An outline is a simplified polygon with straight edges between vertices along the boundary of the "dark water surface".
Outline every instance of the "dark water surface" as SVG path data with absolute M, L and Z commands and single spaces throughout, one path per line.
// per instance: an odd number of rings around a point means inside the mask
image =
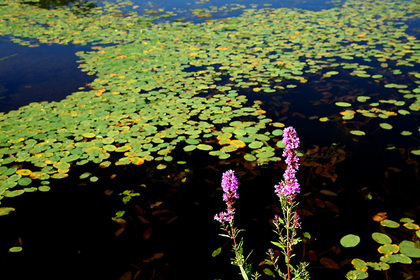
M 8 37 L 0 37 L 0 70 L 0 112 L 6 112 L 17 109 L 32 102 L 55 101 L 60 101 L 73 92 L 93 81 L 94 77 L 80 71 L 77 61 L 78 57 L 74 54 L 78 51 L 90 50 L 90 48 L 77 45 L 53 45 L 42 44 L 37 47 L 30 47 L 24 46 L 11 42 Z
M 230 267 L 230 244 L 225 246 L 220 256 L 213 258 L 210 254 L 227 240 L 219 236 L 219 225 L 213 219 L 214 214 L 224 209 L 219 187 L 222 173 L 230 168 L 236 170 L 240 183 L 240 197 L 237 220 L 239 227 L 245 228 L 245 248 L 248 252 L 255 248 L 252 259 L 256 265 L 264 258 L 264 252 L 273 238 L 269 222 L 277 208 L 273 186 L 281 180 L 284 166 L 281 162 L 258 166 L 233 160 L 220 161 L 204 152 L 187 154 L 174 150 L 174 162 L 185 159 L 189 164 L 169 167 L 165 170 L 156 170 L 155 166 L 132 166 L 101 169 L 93 165 L 72 168 L 69 178 L 52 181 L 50 192 L 24 195 L 13 199 L 13 206 L 18 210 L 12 215 L 2 217 L 0 256 L 0 278 L 6 279 L 239 279 L 237 267 Z M 251 99 L 263 100 L 268 117 L 295 127 L 302 142 L 302 153 L 317 147 L 327 150 L 319 156 L 323 166 L 332 165 L 331 175 L 337 174 L 336 180 L 315 173 L 315 168 L 302 165 L 298 175 L 302 188 L 300 202 L 303 230 L 313 237 L 297 249 L 298 257 L 310 262 L 309 270 L 313 279 L 343 279 L 346 272 L 352 268 L 348 261 L 356 257 L 369 261 L 378 261 L 377 246 L 369 242 L 371 233 L 380 229 L 371 217 L 378 212 L 386 212 L 393 221 L 408 216 L 419 222 L 420 206 L 417 200 L 420 196 L 419 159 L 409 153 L 409 149 L 418 149 L 420 141 L 418 134 L 404 138 L 399 135 L 401 131 L 420 127 L 419 113 L 388 121 L 399 130 L 393 132 L 376 129 L 380 120 L 376 119 L 364 126 L 369 135 L 360 139 L 346 133 L 340 121 L 322 123 L 310 117 L 337 114 L 342 109 L 321 104 L 313 105 L 323 97 L 319 88 L 327 88 L 336 97 L 350 96 L 352 91 L 362 95 L 376 94 L 382 98 L 388 98 L 396 92 L 377 85 L 373 80 L 365 81 L 343 73 L 327 82 L 323 81 L 319 73 L 309 78 L 307 84 L 284 91 L 280 97 L 262 94 L 254 95 L 244 92 Z M 9 57 L 0 61 L 0 111 L 8 112 L 31 102 L 58 101 L 92 81 L 94 77 L 80 71 L 75 53 L 90 48 L 76 45 L 63 46 L 42 44 L 38 47 L 31 48 L 12 43 L 5 36 L 0 41 L 0 58 Z M 322 1 L 271 1 L 272 7 L 293 7 L 316 10 L 333 6 Z M 184 7 L 185 1 L 159 1 L 158 3 L 138 4 L 167 10 L 200 6 L 192 2 Z M 360 235 L 363 243 L 353 250 L 340 247 L 340 238 L 349 233 Z M 120 192 L 132 189 L 141 194 L 126 205 L 122 204 Z M 98 173 L 100 180 L 96 183 L 80 180 L 78 176 L 87 171 Z M 126 223 L 122 224 L 111 219 L 121 208 L 126 210 Z M 345 152 L 345 160 L 334 165 L 332 154 L 339 149 Z M 327 257 L 343 267 L 340 269 L 328 268 L 319 261 Z M 23 251 L 17 254 L 7 253 L 7 249 L 18 243 L 22 241 Z M 391 279 L 404 279 L 396 266 L 391 266 Z M 383 274 L 372 272 L 370 279 L 386 279 Z M 224 6 L 224 1 L 210 1 L 209 5 Z M 241 4 L 250 5 L 247 1 L 237 1 Z M 391 145 L 398 148 L 387 150 Z

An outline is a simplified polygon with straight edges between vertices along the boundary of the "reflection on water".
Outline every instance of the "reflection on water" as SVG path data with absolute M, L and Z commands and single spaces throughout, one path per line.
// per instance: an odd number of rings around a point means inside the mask
M 13 43 L 6 37 L 0 38 L 0 58 L 5 58 L 0 61 L 0 112 L 6 112 L 17 109 L 32 102 L 55 101 L 62 100 L 73 92 L 77 91 L 79 87 L 83 87 L 93 80 L 94 76 L 89 76 L 78 68 L 76 52 L 89 49 L 88 47 L 73 45 L 52 45 L 42 44 L 38 47 L 30 48 Z

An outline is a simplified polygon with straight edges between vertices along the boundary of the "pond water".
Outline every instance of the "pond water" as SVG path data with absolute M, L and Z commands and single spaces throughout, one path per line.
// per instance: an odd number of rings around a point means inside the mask
M 301 187 L 299 213 L 302 219 L 302 231 L 311 234 L 296 249 L 296 259 L 309 262 L 310 279 L 344 279 L 354 258 L 379 263 L 378 245 L 371 237 L 373 232 L 387 233 L 396 245 L 405 240 L 418 241 L 420 233 L 401 225 L 399 229 L 391 229 L 373 220 L 380 213 L 395 221 L 405 217 L 419 223 L 420 85 L 420 53 L 418 16 L 419 4 L 415 1 L 325 1 L 297 1 L 240 1 L 227 4 L 223 1 L 167 1 L 123 3 L 121 8 L 102 2 L 84 12 L 70 13 L 64 8 L 45 10 L 23 4 L 14 10 L 14 1 L 4 1 L 0 19 L 0 109 L 0 142 L 1 210 L 11 213 L 0 217 L 3 229 L 0 235 L 0 275 L 5 279 L 47 278 L 98 279 L 239 279 L 238 268 L 230 265 L 231 251 L 213 217 L 224 208 L 220 183 L 222 173 L 231 168 L 236 171 L 240 185 L 235 224 L 244 229 L 245 251 L 254 250 L 250 258 L 260 273 L 266 266 L 260 264 L 273 237 L 270 220 L 279 210 L 273 187 L 281 180 L 285 165 L 281 159 L 280 128 L 294 125 L 301 140 L 299 180 Z M 420 258 L 412 252 L 413 264 L 390 263 L 390 269 L 383 272 L 368 269 L 370 279 L 415 279 L 420 275 L 415 263 Z M 339 239 L 350 233 L 360 236 L 362 242 L 354 248 L 343 248 Z M 222 246 L 222 254 L 212 258 L 213 251 Z M 264 274 L 263 279 L 274 279 Z
M 1 79 L 0 90 L 0 112 L 6 112 L 17 109 L 32 102 L 53 101 L 60 101 L 73 92 L 78 90 L 79 87 L 86 85 L 94 79 L 78 69 L 76 52 L 89 49 L 90 48 L 73 45 L 42 45 L 38 47 L 30 48 L 11 42 L 9 37 L 0 37 L 0 46 L 1 62 L 0 75 Z

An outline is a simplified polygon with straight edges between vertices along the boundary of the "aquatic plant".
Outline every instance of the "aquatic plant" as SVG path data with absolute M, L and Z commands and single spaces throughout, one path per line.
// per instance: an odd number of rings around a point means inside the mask
M 280 262 L 280 257 L 275 255 L 273 249 L 269 249 L 267 253 L 268 257 L 264 263 L 274 266 L 274 269 L 281 278 L 286 280 L 297 279 L 309 279 L 309 275 L 306 269 L 307 263 L 301 263 L 294 267 L 291 262 L 293 247 L 299 243 L 301 239 L 297 237 L 297 229 L 301 227 L 298 214 L 295 209 L 298 204 L 296 197 L 300 191 L 300 187 L 297 179 L 295 175 L 299 167 L 297 152 L 300 143 L 295 130 L 293 127 L 288 127 L 284 129 L 283 140 L 284 147 L 283 155 L 286 159 L 287 166 L 283 176 L 283 180 L 279 184 L 275 186 L 275 192 L 279 199 L 283 216 L 275 216 L 273 222 L 278 240 L 270 242 L 280 249 L 284 257 L 284 261 L 286 265 L 286 272 L 283 272 Z M 252 279 L 256 279 L 260 276 L 257 272 L 251 276 L 252 268 L 247 262 L 248 257 L 244 257 L 243 252 L 243 238 L 239 242 L 237 237 L 242 230 L 234 227 L 234 218 L 235 210 L 234 206 L 235 200 L 239 198 L 238 191 L 238 181 L 231 169 L 223 174 L 222 184 L 222 188 L 224 192 L 223 197 L 227 208 L 226 212 L 221 212 L 214 217 L 217 221 L 221 223 L 221 228 L 225 233 L 220 235 L 231 239 L 233 243 L 232 247 L 235 257 L 232 264 L 239 266 L 242 277 L 247 280 L 251 277 Z M 265 268 L 264 273 L 270 275 L 274 275 L 271 270 Z
M 283 140 L 285 147 L 283 151 L 283 157 L 286 157 L 286 170 L 283 175 L 283 180 L 279 184 L 275 186 L 275 192 L 279 198 L 283 216 L 275 216 L 273 223 L 276 229 L 275 231 L 279 238 L 278 241 L 272 241 L 272 244 L 278 247 L 281 251 L 285 259 L 287 273 L 282 271 L 279 265 L 279 256 L 275 256 L 273 250 L 269 249 L 268 254 L 269 258 L 268 263 L 273 265 L 275 270 L 282 279 L 308 279 L 309 276 L 306 270 L 307 263 L 301 263 L 295 268 L 291 263 L 293 247 L 299 243 L 301 239 L 297 237 L 297 229 L 301 227 L 299 216 L 295 209 L 298 204 L 296 197 L 300 190 L 300 186 L 295 175 L 299 167 L 297 152 L 300 142 L 295 130 L 293 127 L 288 127 L 284 129 Z
M 223 200 L 225 201 L 227 209 L 226 212 L 221 212 L 215 215 L 214 219 L 221 223 L 221 228 L 227 233 L 220 235 L 231 239 L 233 243 L 232 247 L 235 257 L 232 263 L 240 268 L 241 275 L 244 280 L 248 280 L 249 278 L 256 279 L 259 277 L 258 272 L 251 277 L 251 265 L 247 263 L 247 258 L 244 257 L 243 252 L 243 239 L 239 240 L 237 239 L 238 235 L 242 230 L 234 226 L 234 220 L 235 210 L 234 206 L 235 200 L 239 198 L 238 191 L 237 193 L 238 185 L 238 181 L 234 174 L 234 171 L 229 170 L 223 174 L 222 183 L 222 188 L 224 192 L 223 196 Z
M 282 146 L 274 140 L 284 125 L 267 117 L 260 100 L 250 101 L 248 95 L 278 93 L 306 84 L 313 74 L 325 81 L 341 74 L 348 74 L 361 79 L 369 79 L 385 90 L 402 94 L 401 99 L 378 99 L 374 96 L 335 96 L 318 101 L 346 108 L 339 116 L 351 135 L 358 137 L 367 135 L 356 121 L 347 124 L 347 120 L 380 118 L 389 120 L 377 124 L 384 130 L 397 129 L 390 119 L 397 116 L 402 117 L 420 111 L 419 72 L 413 70 L 406 75 L 412 83 L 396 84 L 385 78 L 401 75 L 401 67 L 416 68 L 419 55 L 419 40 L 408 33 L 405 20 L 419 17 L 414 11 L 419 7 L 417 1 L 346 1 L 341 7 L 317 12 L 288 9 L 246 9 L 240 17 L 224 19 L 214 19 L 199 23 L 174 21 L 172 14 L 153 10 L 122 12 L 133 5 L 127 2 L 111 3 L 86 11 L 65 7 L 47 10 L 15 0 L 4 0 L 0 12 L 0 35 L 10 36 L 14 42 L 33 47 L 46 43 L 91 45 L 91 51 L 79 52 L 81 70 L 97 77 L 87 88 L 82 88 L 59 102 L 33 103 L 6 114 L 0 113 L 0 198 L 11 198 L 33 191 L 49 191 L 49 180 L 66 178 L 75 165 L 93 163 L 102 168 L 114 165 L 138 165 L 152 161 L 157 162 L 156 168 L 162 169 L 172 162 L 172 150 L 181 149 L 187 153 L 203 151 L 220 159 L 227 159 L 235 154 L 248 161 L 260 164 L 279 160 L 274 151 Z M 418 133 L 406 130 L 400 132 L 403 137 Z M 410 153 L 419 156 L 420 150 L 415 146 Z M 379 69 L 368 66 L 370 62 L 380 64 Z M 321 121 L 327 121 L 332 116 L 316 117 Z M 90 182 L 97 182 L 98 176 L 89 176 Z M 201 11 L 192 12 L 203 16 Z M 162 112 L 157 118 L 155 111 Z M 376 26 L 371 30 L 365 26 Z
M 401 218 L 398 222 L 388 219 L 386 213 L 382 212 L 377 214 L 373 218 L 375 221 L 380 222 L 381 232 L 374 232 L 371 236 L 374 241 L 380 245 L 377 250 L 381 255 L 378 261 L 366 261 L 360 258 L 356 258 L 352 259 L 351 263 L 354 269 L 349 271 L 345 276 L 349 279 L 365 279 L 369 277 L 368 270 L 370 268 L 376 271 L 382 271 L 386 272 L 391 269 L 392 264 L 399 264 L 405 266 L 403 274 L 405 279 L 417 279 L 420 275 L 414 268 L 409 266 L 413 263 L 413 259 L 420 259 L 420 226 L 414 222 L 412 218 Z M 341 245 L 346 248 L 355 247 L 360 243 L 360 237 L 353 234 L 348 234 L 340 240 Z M 394 230 L 391 233 L 388 229 Z

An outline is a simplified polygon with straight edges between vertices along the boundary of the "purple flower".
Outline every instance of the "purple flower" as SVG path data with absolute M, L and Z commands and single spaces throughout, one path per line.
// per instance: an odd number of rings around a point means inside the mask
M 295 228 L 301 228 L 300 216 L 299 215 L 297 212 L 294 212 L 293 220 L 293 224 Z
M 238 181 L 234 174 L 234 170 L 229 170 L 223 174 L 222 181 L 221 185 L 224 192 L 223 199 L 226 203 L 227 207 L 227 212 L 222 212 L 215 215 L 214 219 L 222 223 L 224 221 L 233 222 L 234 215 L 235 213 L 235 209 L 233 205 L 236 199 L 240 198 L 237 192 L 238 188 Z
M 293 199 L 296 194 L 300 192 L 300 186 L 295 176 L 296 173 L 299 167 L 298 163 L 299 159 L 296 153 L 300 143 L 299 139 L 295 130 L 293 127 L 288 127 L 284 129 L 283 138 L 283 144 L 286 144 L 283 152 L 283 156 L 286 157 L 286 163 L 287 165 L 285 173 L 283 175 L 283 181 L 275 186 L 275 191 L 277 195 L 281 198 L 285 197 L 289 199 Z

